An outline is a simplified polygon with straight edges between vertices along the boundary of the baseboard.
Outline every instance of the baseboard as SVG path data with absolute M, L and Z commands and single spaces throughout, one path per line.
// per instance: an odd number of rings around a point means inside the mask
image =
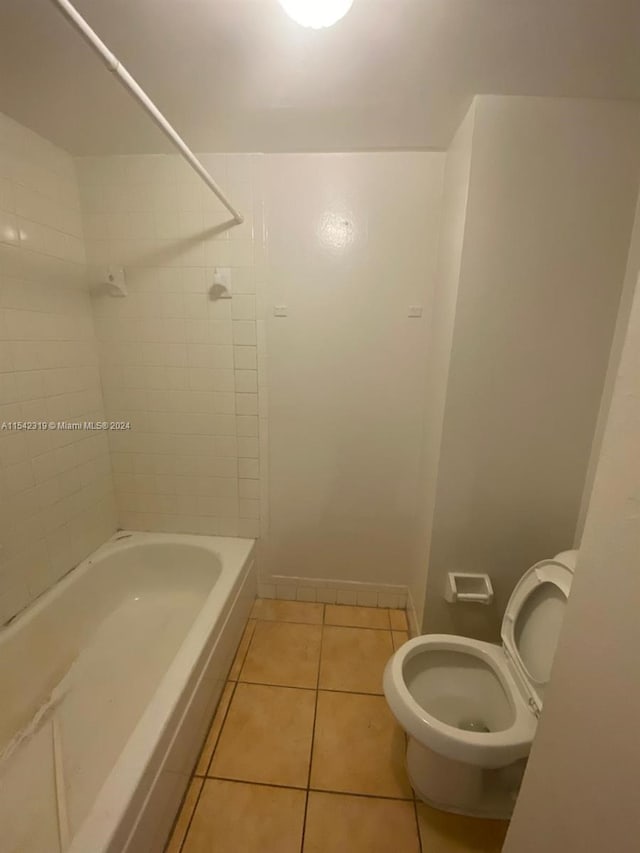
M 325 579 L 273 575 L 260 579 L 258 586 L 258 597 L 263 598 L 272 598 L 288 600 L 402 609 L 407 607 L 408 590 L 406 586 Z

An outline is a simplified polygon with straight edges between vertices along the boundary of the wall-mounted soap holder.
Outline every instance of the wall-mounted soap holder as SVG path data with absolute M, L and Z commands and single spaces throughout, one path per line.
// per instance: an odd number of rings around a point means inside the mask
M 486 574 L 476 573 L 464 573 L 452 572 L 447 575 L 445 594 L 445 599 L 451 603 L 463 602 L 478 603 L 487 605 L 492 602 L 494 594 L 490 577 Z

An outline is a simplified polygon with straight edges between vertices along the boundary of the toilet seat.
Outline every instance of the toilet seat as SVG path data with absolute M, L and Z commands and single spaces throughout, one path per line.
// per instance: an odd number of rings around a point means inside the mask
M 574 561 L 566 556 L 576 552 L 566 552 L 551 560 L 544 560 L 535 564 L 521 577 L 513 591 L 504 613 L 501 630 L 504 652 L 515 679 L 532 710 L 538 716 L 542 708 L 544 690 L 549 680 L 556 647 L 572 582 Z M 564 557 L 567 562 L 561 562 L 557 557 Z
M 436 752 L 455 761 L 487 768 L 503 767 L 528 755 L 542 705 L 544 690 L 548 681 L 572 579 L 576 552 L 563 552 L 551 560 L 542 560 L 527 570 L 516 586 L 506 607 L 501 630 L 502 646 L 454 635 L 438 634 L 424 635 L 410 640 L 398 649 L 387 664 L 384 675 L 384 692 L 393 714 L 409 735 Z M 511 724 L 496 731 L 470 731 L 442 720 L 416 700 L 406 682 L 413 657 L 439 653 L 457 653 L 460 663 L 450 669 L 449 679 L 462 678 L 472 659 L 480 659 L 499 681 L 512 709 Z

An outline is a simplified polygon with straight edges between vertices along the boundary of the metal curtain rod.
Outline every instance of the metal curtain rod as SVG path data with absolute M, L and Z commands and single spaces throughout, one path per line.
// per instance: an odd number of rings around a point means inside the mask
M 132 76 L 107 47 L 76 9 L 68 0 L 51 0 L 78 31 L 86 41 L 104 61 L 108 69 L 117 76 L 119 80 L 144 109 L 221 202 L 232 215 L 235 224 L 241 224 L 244 220 L 206 169 Z

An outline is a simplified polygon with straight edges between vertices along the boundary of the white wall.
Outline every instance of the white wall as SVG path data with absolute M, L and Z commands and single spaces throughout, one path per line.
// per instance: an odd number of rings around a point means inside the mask
M 270 525 L 264 552 L 264 576 L 277 575 L 286 589 L 286 576 L 407 585 L 409 578 L 410 553 L 417 523 L 417 491 L 425 408 L 423 391 L 440 218 L 444 154 L 285 155 L 265 157 L 265 218 L 268 234 L 269 275 L 265 303 L 268 336 L 268 376 Z M 423 305 L 422 319 L 407 318 L 409 305 Z M 274 305 L 287 305 L 288 317 L 273 317 Z M 374 588 L 362 599 L 375 604 Z M 324 595 L 336 595 L 330 584 Z
M 580 545 L 597 467 L 601 451 L 603 438 L 618 372 L 637 281 L 637 275 L 640 268 L 640 193 L 638 197 L 625 275 L 616 324 L 598 416 L 592 444 L 589 463 L 585 480 L 580 510 L 575 535 L 575 546 Z
M 471 165 L 475 105 L 472 105 L 456 134 L 446 155 L 441 230 L 438 251 L 438 266 L 432 313 L 427 368 L 425 397 L 428 402 L 428 412 L 424 422 L 424 439 L 421 458 L 418 526 L 415 531 L 409 586 L 411 601 L 410 614 L 415 620 L 414 631 L 419 630 L 423 622 L 429 550 L 431 540 L 447 387 L 465 232 Z
M 264 537 L 263 581 L 274 575 L 332 578 L 407 586 L 409 550 L 415 534 L 417 471 L 424 417 L 423 389 L 439 221 L 444 156 L 440 154 L 363 155 L 204 156 L 204 161 L 247 218 L 246 226 L 214 232 L 227 217 L 216 200 L 176 156 L 81 158 L 78 163 L 89 260 L 97 277 L 106 264 L 125 265 L 130 296 L 116 300 L 95 289 L 93 300 L 108 418 L 133 422 L 132 432 L 109 435 L 121 526 Z M 233 300 L 213 303 L 207 298 L 216 265 L 231 268 Z M 273 318 L 273 305 L 286 303 L 289 317 Z M 423 318 L 408 319 L 409 305 L 423 306 Z
M 621 291 L 637 193 L 640 140 L 639 106 L 629 103 L 482 96 L 476 99 L 468 206 L 429 560 L 425 629 L 495 637 L 506 602 L 516 581 L 530 564 L 572 544 Z M 442 596 L 447 570 L 489 572 L 494 582 L 495 606 L 447 605 Z
M 131 421 L 131 431 L 109 434 L 120 526 L 134 529 L 254 537 L 260 533 L 256 289 L 262 267 L 263 235 L 258 157 L 213 155 L 203 160 L 245 216 L 245 225 L 231 229 L 222 227 L 230 216 L 179 156 L 132 156 L 78 159 L 89 262 L 97 283 L 109 264 L 125 267 L 129 296 L 124 299 L 112 298 L 96 285 L 93 300 L 106 408 L 109 419 Z M 233 299 L 213 301 L 208 297 L 216 266 L 230 270 Z
M 100 420 L 104 418 L 98 368 L 98 357 L 88 294 L 80 288 L 84 280 L 84 251 L 77 183 L 72 159 L 61 150 L 4 116 L 0 118 L 0 625 L 66 573 L 115 530 L 113 493 L 106 435 L 87 432 L 42 431 L 16 432 L 1 428 L 2 422 Z
M 640 741 L 637 730 L 640 717 L 640 686 L 638 659 L 640 644 L 640 574 L 637 569 L 640 555 L 640 286 L 637 289 L 605 433 L 575 578 L 542 715 L 523 784 L 504 849 L 506 853 L 562 853 L 572 851 L 635 853 L 640 835 Z

